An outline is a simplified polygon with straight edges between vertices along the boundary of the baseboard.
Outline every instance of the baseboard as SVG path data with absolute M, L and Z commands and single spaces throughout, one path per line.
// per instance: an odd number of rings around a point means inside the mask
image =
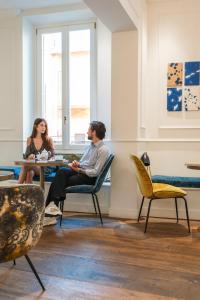
M 172 218 L 176 218 L 176 212 L 174 207 L 174 209 L 158 208 L 151 208 L 150 215 L 150 217 L 155 217 Z M 200 220 L 200 209 L 189 209 L 189 216 L 190 220 Z M 184 208 L 179 208 L 178 212 L 180 218 L 186 219 L 186 213 Z M 144 207 L 141 215 L 146 216 L 147 212 L 147 207 Z
M 92 198 L 91 201 L 87 203 L 84 200 L 84 203 L 77 202 L 75 201 L 65 200 L 64 207 L 64 211 L 77 212 L 91 213 L 95 213 L 94 207 L 93 205 Z M 105 205 L 100 204 L 101 213 L 104 214 L 108 214 L 108 207 Z
M 136 209 L 128 209 L 122 208 L 116 207 L 118 208 L 113 208 L 109 209 L 109 216 L 112 217 L 121 218 L 125 218 L 136 219 L 138 215 L 138 210 Z

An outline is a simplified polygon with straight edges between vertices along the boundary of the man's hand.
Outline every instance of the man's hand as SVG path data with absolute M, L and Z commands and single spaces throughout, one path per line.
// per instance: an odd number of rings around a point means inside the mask
M 78 172 L 80 171 L 80 168 L 76 166 L 75 167 L 73 163 L 74 162 L 68 164 L 68 165 L 73 171 Z
M 75 159 L 72 163 L 72 166 L 75 167 L 79 167 L 80 165 L 81 164 L 77 161 Z

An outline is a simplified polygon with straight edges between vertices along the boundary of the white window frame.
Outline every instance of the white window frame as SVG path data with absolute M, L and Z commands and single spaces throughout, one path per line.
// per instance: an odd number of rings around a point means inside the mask
M 97 61 L 96 48 L 96 25 L 94 21 L 89 23 L 68 25 L 50 28 L 37 28 L 37 38 L 36 36 L 37 41 L 36 45 L 37 45 L 36 70 L 36 96 L 36 117 L 40 116 L 44 117 L 44 104 L 42 100 L 43 99 L 42 74 L 42 34 L 51 33 L 62 32 L 62 145 L 55 145 L 56 150 L 82 150 L 86 145 L 75 144 L 71 145 L 70 143 L 70 139 L 69 104 L 69 80 L 67 77 L 69 73 L 69 62 L 67 59 L 69 52 L 69 32 L 75 30 L 90 29 L 90 40 L 91 44 L 90 51 L 90 59 L 91 57 L 90 66 L 90 121 L 95 120 L 97 115 L 97 105 L 96 70 Z

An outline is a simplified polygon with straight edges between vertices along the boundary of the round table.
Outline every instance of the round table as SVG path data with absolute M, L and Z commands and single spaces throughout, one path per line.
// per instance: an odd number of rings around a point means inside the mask
M 13 178 L 14 177 L 14 173 L 9 171 L 0 170 L 0 181 L 8 180 Z
M 47 167 L 68 167 L 68 162 L 67 160 L 61 161 L 56 161 L 52 160 L 44 161 L 26 160 L 21 160 L 19 161 L 15 161 L 15 163 L 16 165 L 33 167 L 37 166 L 40 167 L 40 186 L 43 190 L 44 188 L 44 181 L 45 183 L 44 176 L 44 168 Z

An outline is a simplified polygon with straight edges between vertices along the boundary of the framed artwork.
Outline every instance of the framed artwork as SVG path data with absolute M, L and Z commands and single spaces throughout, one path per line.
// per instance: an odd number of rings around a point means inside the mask
M 199 85 L 200 83 L 200 62 L 185 62 L 185 86 L 192 85 Z
M 167 109 L 169 112 L 180 111 L 184 110 L 187 111 L 200 111 L 200 61 L 190 61 L 183 63 L 169 63 L 167 71 Z
M 184 107 L 185 111 L 196 111 L 200 110 L 200 86 L 189 86 L 184 88 L 183 98 L 184 100 Z
M 183 80 L 183 63 L 172 63 L 168 64 L 167 81 L 167 86 L 170 87 L 182 86 Z
M 182 89 L 180 88 L 168 88 L 167 91 L 167 109 L 169 112 L 176 111 L 181 111 L 182 109 Z

